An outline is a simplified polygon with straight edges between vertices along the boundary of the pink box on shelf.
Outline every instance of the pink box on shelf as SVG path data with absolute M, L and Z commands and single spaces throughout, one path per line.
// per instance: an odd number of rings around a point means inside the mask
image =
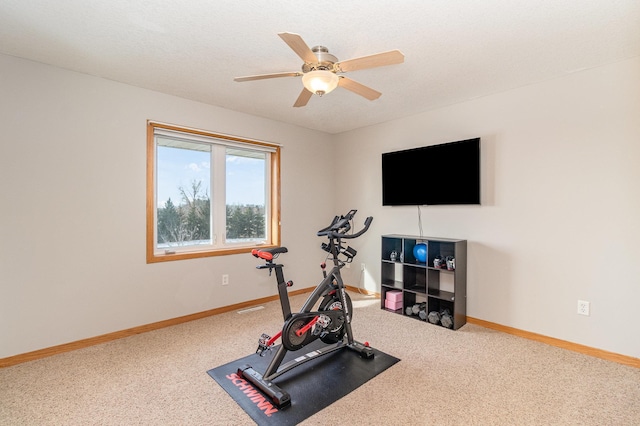
M 398 302 L 402 302 L 403 298 L 402 296 L 402 292 L 397 290 L 386 291 L 386 300 L 396 303 Z
M 393 302 L 387 299 L 385 299 L 385 307 L 386 309 L 395 310 L 393 311 L 397 310 L 402 309 L 403 305 L 402 304 L 402 300 L 401 300 L 397 302 Z

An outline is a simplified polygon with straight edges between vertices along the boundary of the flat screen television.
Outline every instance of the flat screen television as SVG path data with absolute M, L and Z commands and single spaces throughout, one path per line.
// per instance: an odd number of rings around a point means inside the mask
M 480 138 L 465 140 L 386 153 L 382 153 L 382 201 L 384 206 L 415 205 L 467 205 L 480 204 Z

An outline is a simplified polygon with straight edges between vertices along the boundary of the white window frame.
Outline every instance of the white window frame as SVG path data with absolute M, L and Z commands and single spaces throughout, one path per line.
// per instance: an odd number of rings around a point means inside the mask
M 148 121 L 147 126 L 147 263 L 251 252 L 254 247 L 271 247 L 280 245 L 280 146 L 276 144 L 209 132 L 207 131 Z M 212 164 L 211 183 L 211 244 L 163 247 L 157 247 L 157 195 L 156 173 L 158 138 L 209 144 L 212 149 L 211 161 L 217 161 L 216 165 Z M 237 242 L 226 242 L 226 202 L 225 198 L 226 186 L 225 161 L 227 147 L 235 148 L 257 152 L 266 153 L 268 159 L 265 174 L 265 221 L 266 239 Z

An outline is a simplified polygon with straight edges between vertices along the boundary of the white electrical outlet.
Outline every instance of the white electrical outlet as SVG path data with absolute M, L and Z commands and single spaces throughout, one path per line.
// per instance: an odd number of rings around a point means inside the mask
M 229 283 L 229 275 L 227 274 L 223 274 L 222 277 L 222 285 L 228 285 Z
M 365 263 L 361 263 L 361 271 L 365 271 L 366 270 L 366 266 Z
M 577 314 L 588 316 L 590 315 L 590 302 L 581 300 L 578 300 Z

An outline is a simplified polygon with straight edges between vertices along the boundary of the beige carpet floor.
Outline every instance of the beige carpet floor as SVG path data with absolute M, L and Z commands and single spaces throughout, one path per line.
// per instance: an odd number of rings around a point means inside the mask
M 379 307 L 379 299 L 351 292 L 354 303 L 354 331 L 356 338 L 402 360 L 398 363 L 351 393 L 306 420 L 305 425 L 640 425 L 640 369 L 595 358 L 469 324 L 455 332 L 383 311 Z M 251 419 L 205 371 L 253 353 L 261 332 L 275 333 L 282 322 L 278 302 L 269 302 L 263 309 L 243 314 L 231 312 L 35 361 L 0 369 L 0 425 L 233 425 L 254 424 Z M 292 297 L 292 308 L 301 307 L 306 295 Z

